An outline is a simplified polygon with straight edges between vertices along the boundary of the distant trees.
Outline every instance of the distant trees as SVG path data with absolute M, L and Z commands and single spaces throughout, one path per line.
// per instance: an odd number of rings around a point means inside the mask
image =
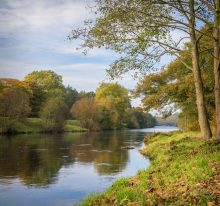
M 125 116 L 125 113 L 126 109 L 130 107 L 130 99 L 128 94 L 128 90 L 122 86 L 116 83 L 103 83 L 97 88 L 96 93 L 96 98 L 99 102 L 99 103 L 104 109 L 110 113 L 111 119 L 111 124 L 113 124 L 113 127 L 118 128 L 122 127 Z
M 139 110 L 132 108 L 131 109 L 129 93 L 127 89 L 117 83 L 102 83 L 95 92 L 78 91 L 69 86 L 65 87 L 62 81 L 62 77 L 50 70 L 45 70 L 41 71 L 35 71 L 27 75 L 23 81 L 12 79 L 0 79 L 0 118 L 1 132 L 9 132 L 13 130 L 17 122 L 24 122 L 26 117 L 38 117 L 42 119 L 44 127 L 41 131 L 50 132 L 58 132 L 63 131 L 65 122 L 65 120 L 72 117 L 80 121 L 83 126 L 92 131 L 103 130 L 108 130 L 126 128 L 138 128 L 154 126 L 153 122 L 150 115 Z M 19 123 L 19 127 L 26 129 L 26 125 Z
M 152 115 L 145 113 L 140 109 L 131 108 L 130 103 L 130 98 L 128 94 L 128 90 L 122 86 L 116 83 L 102 83 L 99 88 L 96 89 L 95 97 L 86 97 L 79 100 L 72 106 L 71 112 L 74 118 L 79 119 L 82 124 L 87 128 L 91 130 L 105 130 L 125 128 L 125 127 L 130 128 L 140 128 L 151 127 L 155 126 L 156 122 Z
M 40 111 L 40 118 L 43 120 L 45 129 L 46 131 L 57 132 L 62 131 L 64 127 L 65 119 L 67 118 L 68 112 L 68 107 L 61 98 L 57 97 L 51 97 L 47 99 Z
M 0 128 L 1 132 L 13 132 L 13 129 L 16 123 L 22 121 L 26 118 L 29 113 L 31 108 L 29 106 L 30 93 L 28 91 L 24 86 L 24 84 L 18 80 L 10 79 L 0 79 Z
M 62 77 L 51 70 L 43 70 L 39 71 L 34 71 L 26 76 L 25 75 L 24 81 L 29 87 L 32 92 L 32 96 L 30 100 L 30 105 L 32 109 L 31 114 L 31 116 L 38 116 L 43 103 L 50 97 L 63 97 L 64 93 L 64 86 L 62 81 Z
M 102 118 L 102 109 L 99 105 L 95 98 L 89 97 L 84 97 L 76 102 L 71 109 L 71 112 L 74 118 L 78 119 L 84 127 L 88 128 L 88 129 L 93 131 L 100 130 L 101 128 L 100 122 Z
M 30 103 L 31 111 L 29 115 L 31 117 L 37 117 L 39 116 L 39 112 L 44 102 L 46 101 L 47 97 L 46 93 L 43 90 L 37 83 L 38 82 L 31 82 L 25 81 L 25 84 L 27 84 L 27 88 L 30 90 L 31 94 L 30 99 Z
M 66 88 L 65 86 L 64 95 L 64 101 L 69 108 L 71 108 L 74 103 L 78 100 L 80 96 L 79 92 L 75 89 L 71 88 L 73 87 L 68 86 Z
M 14 127 L 18 122 L 25 121 L 25 118 L 29 116 L 34 117 L 41 117 L 44 122 L 45 127 L 45 131 L 60 131 L 63 129 L 65 118 L 66 120 L 69 110 L 64 101 L 65 88 L 62 82 L 62 77 L 54 72 L 50 70 L 43 70 L 41 71 L 35 71 L 27 75 L 23 81 L 12 79 L 0 79 L 0 108 L 1 132 L 9 132 L 15 129 Z
M 86 97 L 88 98 L 95 97 L 96 93 L 95 95 L 95 92 L 91 91 L 88 92 L 84 91 L 80 91 L 79 94 L 79 99 Z
M 155 117 L 154 117 L 149 113 L 145 112 L 140 108 L 128 108 L 126 112 L 126 124 L 128 128 L 136 129 L 141 128 L 147 128 L 154 127 L 156 125 L 156 121 Z
M 85 91 L 80 91 L 78 92 L 75 88 L 74 90 L 71 86 L 67 85 L 69 86 L 65 87 L 63 95 L 65 103 L 66 103 L 69 108 L 71 108 L 74 103 L 78 100 L 82 99 L 83 98 L 90 98 L 95 97 L 95 93 L 92 91 L 87 92 Z
M 47 94 L 47 96 L 51 97 L 58 96 L 62 96 L 64 91 L 64 88 L 62 80 L 62 76 L 59 75 L 54 72 L 55 71 L 49 70 L 42 70 L 40 71 L 34 71 L 26 76 L 24 77 L 25 82 L 30 83 L 34 83 L 40 88 L 44 91 L 43 92 Z

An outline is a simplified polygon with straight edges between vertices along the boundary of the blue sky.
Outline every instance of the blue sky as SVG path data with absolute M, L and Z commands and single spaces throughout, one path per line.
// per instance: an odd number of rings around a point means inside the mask
M 65 85 L 69 85 L 78 90 L 94 91 L 102 81 L 107 81 L 105 70 L 112 61 L 117 58 L 117 55 L 111 51 L 103 49 L 95 49 L 89 52 L 86 56 L 76 49 L 79 42 L 76 41 L 72 42 L 66 40 L 72 29 L 82 25 L 84 20 L 94 16 L 88 9 L 88 4 L 93 2 L 89 0 L 0 0 L 0 77 L 6 77 L 22 79 L 29 73 L 35 70 L 50 69 L 63 76 L 63 81 Z M 117 81 L 129 89 L 134 88 L 136 82 L 127 74 L 123 80 Z M 140 101 L 136 101 L 136 104 Z

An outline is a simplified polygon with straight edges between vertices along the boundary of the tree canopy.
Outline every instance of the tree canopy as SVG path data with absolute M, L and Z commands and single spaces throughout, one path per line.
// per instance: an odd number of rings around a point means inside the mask
M 24 81 L 32 85 L 33 84 L 37 85 L 41 90 L 49 96 L 51 97 L 56 96 L 54 97 L 61 96 L 62 96 L 64 91 L 64 85 L 63 87 L 62 77 L 51 70 L 43 70 L 39 71 L 34 71 L 26 76 L 25 75 Z
M 196 102 L 198 113 L 198 120 L 203 138 L 211 138 L 212 135 L 207 113 L 207 106 L 205 102 L 204 85 L 201 73 L 201 60 L 202 52 L 199 46 L 200 41 L 203 36 L 208 36 L 213 27 L 212 37 L 214 48 L 214 53 L 212 52 L 214 57 L 215 85 L 215 100 L 218 130 L 217 135 L 220 139 L 220 91 L 220 77 L 218 69 L 220 48 L 219 43 L 220 29 L 219 25 L 220 19 L 219 10 L 220 12 L 220 4 L 218 0 L 202 1 L 204 0 L 194 0 L 182 1 L 176 0 L 172 1 L 166 0 L 148 0 L 150 1 L 140 0 L 134 1 L 118 0 L 114 1 L 108 0 L 95 0 L 96 4 L 93 9 L 97 17 L 94 21 L 85 21 L 85 27 L 73 30 L 69 38 L 72 39 L 82 39 L 81 48 L 88 49 L 95 47 L 104 47 L 115 51 L 121 54 L 121 58 L 115 61 L 110 67 L 108 72 L 111 77 L 117 77 L 131 70 L 139 74 L 143 74 L 147 70 L 155 68 L 155 64 L 159 61 L 161 57 L 167 54 L 178 58 L 188 69 L 192 70 L 194 87 L 196 96 Z M 181 54 L 184 50 L 183 43 L 187 38 L 189 42 L 192 60 L 189 62 L 181 58 Z M 175 39 L 175 32 L 180 33 L 182 37 Z

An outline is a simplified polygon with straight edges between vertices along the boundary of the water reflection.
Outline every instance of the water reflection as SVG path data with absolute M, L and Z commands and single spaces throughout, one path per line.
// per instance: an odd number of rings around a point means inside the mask
M 24 185 L 38 187 L 46 187 L 51 184 L 57 182 L 59 169 L 75 164 L 92 164 L 96 171 L 100 175 L 111 175 L 119 173 L 125 168 L 129 161 L 129 151 L 121 149 L 122 146 L 129 145 L 140 146 L 142 143 L 143 136 L 136 132 L 131 133 L 127 131 L 121 132 L 86 133 L 70 133 L 63 135 L 46 135 L 44 134 L 18 135 L 10 137 L 0 137 L 0 179 L 3 180 L 7 178 L 11 179 L 15 178 L 19 178 Z
M 149 165 L 149 161 L 142 156 L 138 151 L 148 130 L 132 130 L 128 131 L 105 132 L 99 133 L 72 133 L 61 135 L 46 135 L 44 134 L 18 135 L 10 137 L 0 137 L 0 206 L 37 206 L 41 205 L 48 206 L 70 206 L 82 200 L 88 194 L 102 191 L 111 185 L 117 178 L 135 175 L 139 169 L 145 168 Z M 135 146 L 134 150 L 125 150 L 120 148 L 124 146 Z

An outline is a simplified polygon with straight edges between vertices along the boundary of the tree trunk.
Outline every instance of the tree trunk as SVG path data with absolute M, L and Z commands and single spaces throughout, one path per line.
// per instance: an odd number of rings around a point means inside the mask
M 215 0 L 215 16 L 213 32 L 214 42 L 214 69 L 215 87 L 215 91 L 214 89 L 215 97 L 216 117 L 217 130 L 216 131 L 216 136 L 220 141 L 220 4 L 219 0 Z
M 195 4 L 194 0 L 189 0 L 190 11 L 190 15 L 189 30 L 191 43 L 192 49 L 191 47 L 192 53 L 192 63 L 194 79 L 195 86 L 196 92 L 196 100 L 198 112 L 199 124 L 203 139 L 208 139 L 212 137 L 210 126 L 208 119 L 204 96 L 203 85 L 201 74 L 201 72 L 199 62 L 199 57 L 198 42 L 196 41 L 195 24 L 195 15 L 194 4 Z

